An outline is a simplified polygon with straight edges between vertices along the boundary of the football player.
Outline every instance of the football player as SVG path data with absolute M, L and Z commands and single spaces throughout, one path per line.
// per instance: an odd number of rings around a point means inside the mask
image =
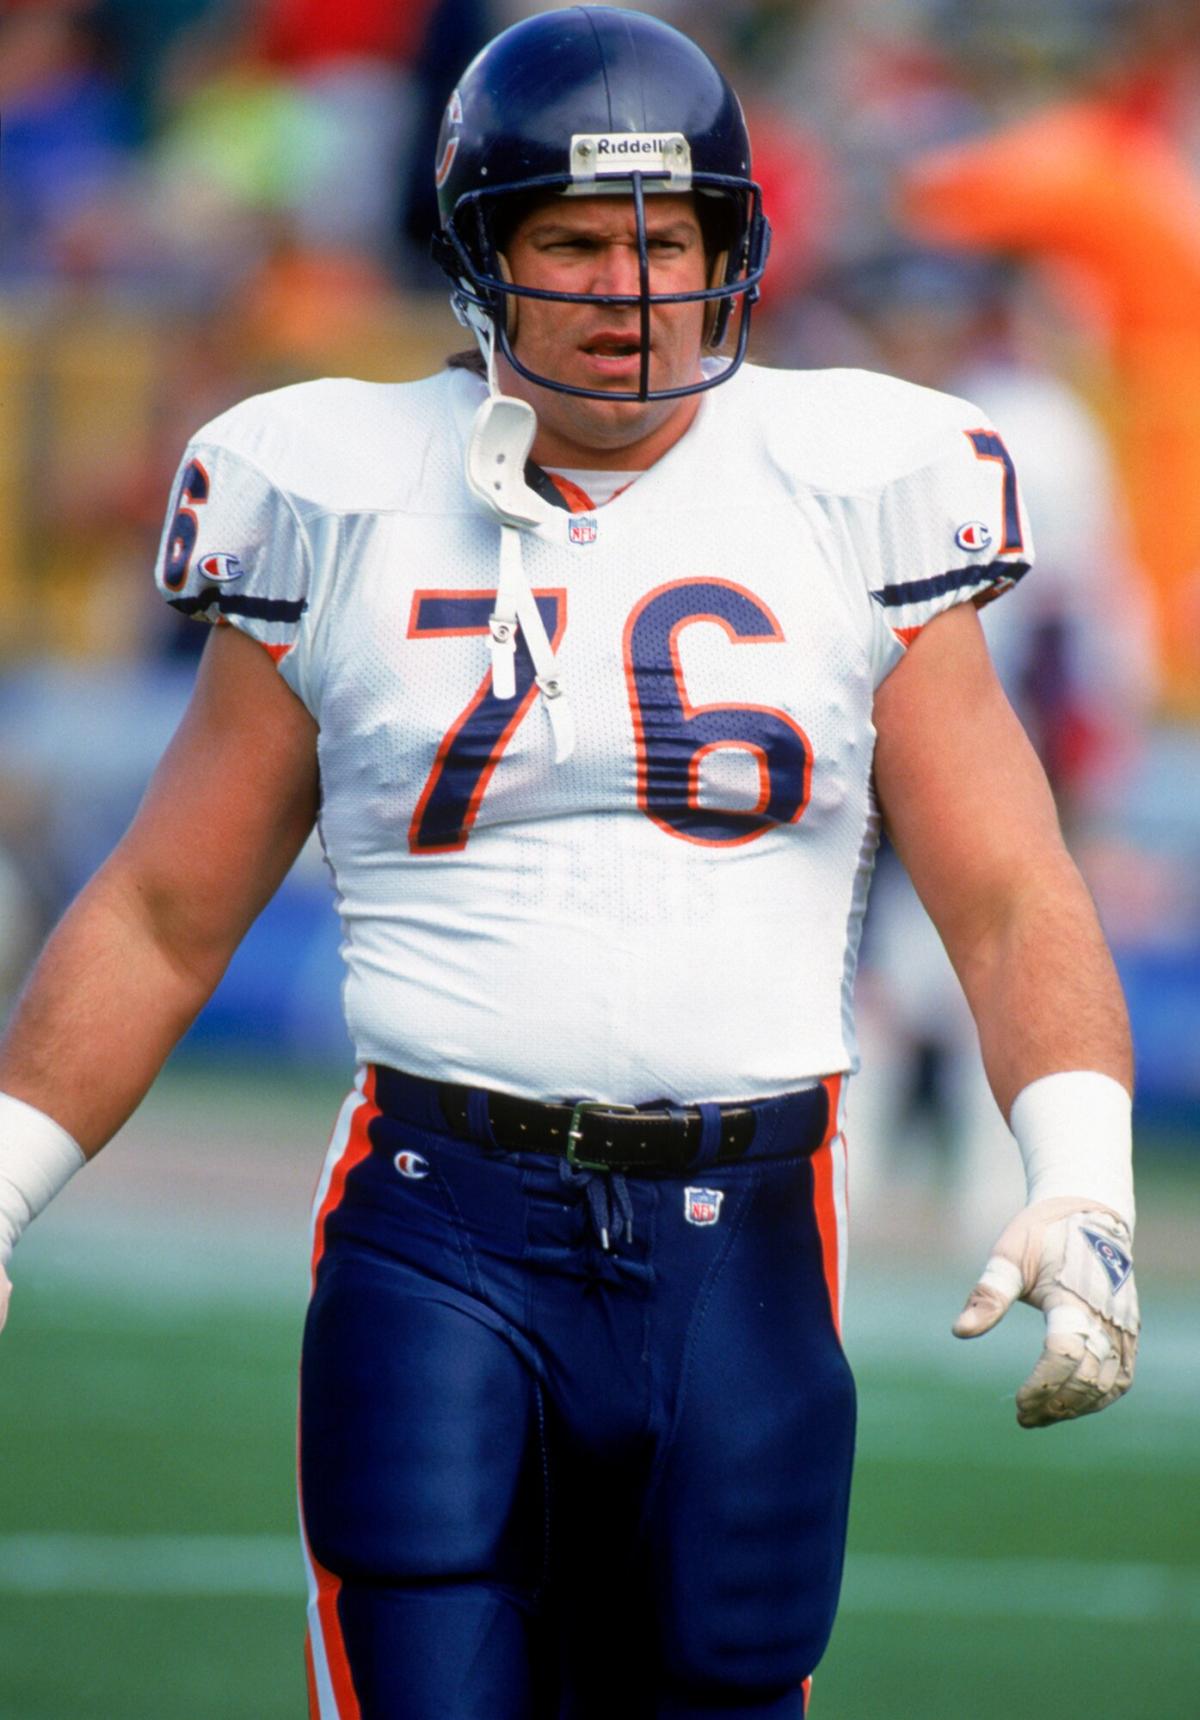
M 128 1116 L 306 838 L 317 814 L 345 931 L 346 1010 L 361 1069 L 336 1125 L 313 1209 L 313 1290 L 303 1347 L 300 1464 L 312 1714 L 323 1720 L 518 1720 L 531 1715 L 798 1718 L 832 1625 L 842 1563 L 854 1425 L 853 1385 L 839 1336 L 845 1245 L 844 1086 L 855 1059 L 849 990 L 881 818 L 939 927 L 972 1005 L 991 1082 L 1026 1159 L 1030 1202 L 1003 1234 L 955 1329 L 980 1334 L 1018 1297 L 1046 1311 L 1046 1344 L 1016 1403 L 1031 1427 L 1102 1409 L 1129 1386 L 1137 1320 L 1131 1272 L 1130 1054 L 1122 999 L 1087 895 L 1062 846 L 1047 785 L 992 675 L 974 608 L 1022 578 L 1031 554 L 1016 476 L 1000 433 L 967 403 L 868 373 L 773 373 L 742 362 L 769 241 L 740 104 L 719 70 L 682 34 L 638 13 L 581 6 L 514 25 L 472 62 L 449 101 L 435 165 L 444 219 L 436 250 L 480 359 L 409 386 L 309 383 L 240 404 L 201 430 L 184 454 L 162 546 L 158 582 L 177 610 L 216 621 L 191 706 L 130 832 L 52 938 L 11 1026 L 0 1066 L 0 1244 L 6 1257 L 28 1220 Z

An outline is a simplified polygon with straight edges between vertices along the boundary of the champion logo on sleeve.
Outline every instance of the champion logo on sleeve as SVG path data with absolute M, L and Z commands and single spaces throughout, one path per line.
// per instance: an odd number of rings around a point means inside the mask
M 956 532 L 954 541 L 959 548 L 969 552 L 985 550 L 992 543 L 992 534 L 985 522 L 974 520 L 960 525 Z
M 224 552 L 215 552 L 202 558 L 198 564 L 199 571 L 205 580 L 216 583 L 227 583 L 242 577 L 246 571 L 237 555 Z

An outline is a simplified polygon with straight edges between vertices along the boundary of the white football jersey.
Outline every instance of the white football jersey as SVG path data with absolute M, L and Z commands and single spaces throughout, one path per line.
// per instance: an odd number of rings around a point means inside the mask
M 493 693 L 489 620 L 498 583 L 500 525 L 467 491 L 463 452 L 484 384 L 462 370 L 399 386 L 327 379 L 246 401 L 209 424 L 186 449 L 163 542 L 158 581 L 177 609 L 229 621 L 262 642 L 320 727 L 321 833 L 344 930 L 346 1020 L 360 1060 L 542 1098 L 694 1102 L 773 1094 L 854 1065 L 851 986 L 879 823 L 871 787 L 873 694 L 921 625 L 947 607 L 1004 590 L 1026 570 L 1031 548 L 1011 463 L 996 431 L 967 403 L 867 372 L 773 372 L 750 367 L 704 397 L 689 432 L 631 487 L 594 512 L 561 512 L 523 535 L 523 556 L 575 719 L 576 749 L 556 763 L 548 712 L 520 639 L 513 698 Z

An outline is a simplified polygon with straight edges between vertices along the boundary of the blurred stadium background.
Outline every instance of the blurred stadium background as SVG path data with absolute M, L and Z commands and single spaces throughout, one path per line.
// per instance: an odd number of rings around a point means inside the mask
M 1002 674 L 1050 770 L 1070 838 L 1113 940 L 1133 1014 L 1139 1061 L 1140 1267 L 1150 1324 L 1138 1388 L 1112 1415 L 1044 1435 L 1018 1433 L 1010 1401 L 1037 1337 L 1022 1309 L 984 1345 L 955 1346 L 948 1326 L 1016 1178 L 944 960 L 898 874 L 882 866 L 860 984 L 866 1071 L 851 1112 L 856 1246 L 846 1334 L 862 1387 L 862 1449 L 845 1605 L 813 1706 L 831 1720 L 986 1720 L 1013 1713 L 1188 1720 L 1200 1711 L 1200 1358 L 1195 1295 L 1200 1169 L 1200 9 L 1183 0 L 691 0 L 647 6 L 703 40 L 743 92 L 776 242 L 753 350 L 765 363 L 880 368 L 970 396 L 998 421 L 1017 457 L 1042 554 L 1028 585 L 984 616 Z M 203 633 L 159 605 L 149 578 L 174 467 L 189 433 L 238 397 L 317 374 L 416 377 L 462 342 L 427 256 L 433 133 L 456 71 L 496 29 L 538 8 L 505 0 L 10 0 L 0 13 L 0 1012 L 58 912 L 119 836 L 186 699 Z M 306 1202 L 351 1057 L 339 1016 L 338 936 L 320 856 L 306 852 L 141 1114 L 21 1246 L 13 1316 L 0 1355 L 0 1720 L 265 1720 L 302 1713 L 300 1574 L 292 1527 L 294 1365 L 304 1299 Z

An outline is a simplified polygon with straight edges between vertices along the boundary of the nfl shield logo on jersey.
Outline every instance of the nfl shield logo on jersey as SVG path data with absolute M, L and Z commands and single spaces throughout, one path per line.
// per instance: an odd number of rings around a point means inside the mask
M 591 516 L 573 516 L 568 523 L 568 535 L 570 543 L 576 545 L 590 545 L 596 541 L 598 533 L 597 520 Z
M 428 1161 L 421 1155 L 408 1149 L 396 1153 L 393 1161 L 398 1173 L 410 1179 L 419 1179 L 427 1177 L 429 1173 Z
M 693 1225 L 704 1226 L 715 1225 L 718 1221 L 724 1191 L 700 1187 L 688 1187 L 684 1190 L 685 1202 L 684 1208 L 686 1221 Z

